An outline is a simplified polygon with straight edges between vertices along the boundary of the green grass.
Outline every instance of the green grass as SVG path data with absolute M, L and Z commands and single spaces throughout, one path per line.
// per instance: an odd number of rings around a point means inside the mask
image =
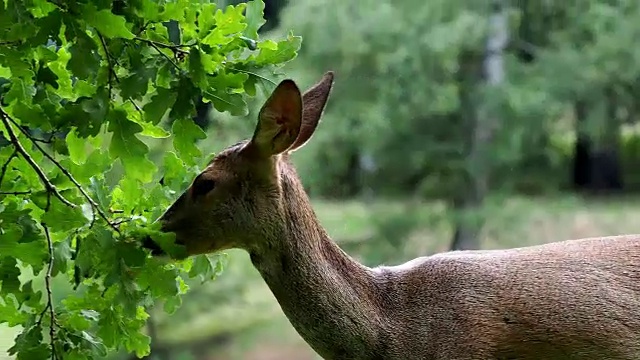
M 185 340 L 183 334 L 206 336 L 233 330 L 238 333 L 230 347 L 216 350 L 211 360 L 233 359 L 262 360 L 273 358 L 315 359 L 314 355 L 292 329 L 269 290 L 251 264 L 246 253 L 235 250 L 229 252 L 230 261 L 225 272 L 217 281 L 203 285 L 193 285 L 194 290 L 202 291 L 198 313 L 189 321 L 180 321 L 185 317 L 179 313 L 160 322 L 159 337 L 162 342 L 178 344 Z M 585 200 L 578 197 L 566 196 L 549 198 L 531 198 L 514 197 L 506 199 L 492 198 L 487 207 L 488 218 L 482 234 L 482 248 L 501 248 L 523 246 L 574 238 L 631 233 L 640 233 L 640 201 L 636 198 L 622 198 L 604 201 Z M 375 223 L 381 219 L 401 219 L 411 212 L 419 225 L 395 247 L 377 242 L 368 246 L 368 253 L 379 252 L 378 258 L 388 264 L 398 263 L 419 256 L 447 250 L 452 235 L 444 205 L 435 203 L 409 203 L 398 200 L 381 200 L 366 204 L 358 201 L 340 202 L 314 200 L 314 208 L 322 224 L 333 238 L 344 244 L 351 239 L 367 239 L 375 235 Z M 15 331 L 0 325 L 0 360 L 8 359 L 4 351 L 14 343 Z M 357 258 L 365 259 L 364 254 L 349 246 L 349 253 Z M 183 307 L 195 306 L 186 301 Z

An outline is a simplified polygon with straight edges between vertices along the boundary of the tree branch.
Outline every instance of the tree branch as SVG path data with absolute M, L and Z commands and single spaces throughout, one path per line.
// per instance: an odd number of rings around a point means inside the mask
M 0 108 L 0 119 L 4 125 L 8 133 L 10 142 L 12 143 L 15 149 L 27 162 L 35 171 L 48 192 L 50 192 L 64 204 L 75 209 L 76 205 L 70 202 L 61 195 L 53 184 L 49 180 L 44 172 L 28 153 L 22 145 L 11 128 L 9 121 L 13 122 L 9 116 L 4 110 Z M 32 141 L 41 151 L 43 150 L 37 143 Z M 19 129 L 24 133 L 26 132 L 18 126 Z M 30 135 L 26 134 L 28 138 Z
M 8 127 L 8 121 L 14 123 L 21 131 L 34 145 L 37 149 L 61 171 L 74 185 L 80 192 L 84 198 L 88 201 L 91 206 L 94 217 L 96 213 L 111 227 L 120 235 L 120 230 L 115 226 L 113 224 L 106 215 L 99 207 L 97 203 L 90 197 L 84 189 L 67 169 L 65 168 L 47 152 L 35 141 L 32 138 L 30 134 L 23 129 L 5 112 L 0 107 L 0 113 L 2 116 L 3 122 L 5 122 Z M 74 207 L 76 206 L 65 200 L 67 205 Z M 37 166 L 37 165 L 34 161 L 34 165 Z
M 142 40 L 145 40 L 144 42 L 145 42 L 155 49 L 158 53 L 167 59 L 178 71 L 182 71 L 182 69 L 168 56 L 164 53 L 162 51 L 159 47 L 155 42 L 148 40 L 139 38 Z
M 33 193 L 30 191 L 16 191 L 14 192 L 11 191 L 7 192 L 0 192 L 0 195 L 27 195 Z
M 53 245 L 47 225 L 45 223 L 41 223 L 44 229 L 45 234 L 47 241 L 49 256 L 49 260 L 47 270 L 45 277 L 45 286 L 47 294 L 47 300 L 48 304 L 45 308 L 45 312 L 48 307 L 50 317 L 49 332 L 51 344 L 51 354 L 53 360 L 57 359 L 57 354 L 55 350 L 55 344 L 54 340 L 55 336 L 55 326 L 56 322 L 53 302 L 51 280 L 51 275 L 53 267 L 54 261 L 54 254 Z M 50 192 L 47 197 L 50 198 Z M 49 204 L 49 199 L 47 200 L 48 204 Z
M 109 98 L 111 98 L 112 91 L 113 85 L 113 78 L 118 82 L 120 81 L 115 72 L 114 66 L 113 59 L 108 49 L 105 39 L 100 32 L 97 32 L 97 36 L 98 36 L 101 42 L 108 64 L 109 77 L 108 78 L 108 84 Z
M 152 46 L 156 46 L 156 47 L 169 49 L 175 52 L 183 53 L 187 54 L 188 52 L 184 50 L 181 49 L 184 48 L 188 48 L 192 47 L 196 44 L 195 43 L 189 44 L 168 44 L 147 39 L 139 37 L 135 37 L 134 39 L 138 41 L 146 43 Z
M 229 69 L 235 71 L 247 74 L 248 75 L 254 76 L 264 81 L 266 81 L 274 85 L 277 85 L 277 83 L 272 80 L 265 77 L 259 74 L 246 70 L 230 67 L 229 68 Z
M 12 160 L 16 157 L 18 153 L 17 149 L 13 149 L 15 150 L 13 152 L 5 162 L 2 167 L 0 171 L 0 188 L 9 165 Z

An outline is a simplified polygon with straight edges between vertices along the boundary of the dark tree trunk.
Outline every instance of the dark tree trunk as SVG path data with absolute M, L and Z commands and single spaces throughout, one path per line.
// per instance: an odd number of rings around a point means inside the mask
M 453 202 L 453 209 L 456 216 L 456 224 L 453 237 L 450 248 L 452 250 L 471 250 L 478 249 L 480 245 L 479 237 L 480 233 L 480 224 L 473 220 L 474 216 L 473 211 L 480 211 L 478 202 L 467 197 L 466 199 L 461 199 Z M 470 217 L 465 218 L 465 215 L 470 215 Z M 458 217 L 462 215 L 462 219 Z
M 574 111 L 576 119 L 576 140 L 574 148 L 573 169 L 573 184 L 576 189 L 586 189 L 590 182 L 591 172 L 591 156 L 592 148 L 590 138 L 584 129 L 587 115 L 587 104 L 583 101 L 579 100 L 574 103 Z
M 260 30 L 261 32 L 265 32 L 273 29 L 279 26 L 280 22 L 280 14 L 282 9 L 287 5 L 288 1 L 286 0 L 266 0 L 265 3 L 264 15 L 266 22 L 264 26 Z
M 607 90 L 604 98 L 606 109 L 604 118 L 598 120 L 606 122 L 603 127 L 605 133 L 593 135 L 585 131 L 585 124 L 590 110 L 585 101 L 577 101 L 575 105 L 576 125 L 576 139 L 573 163 L 573 184 L 575 189 L 588 191 L 593 193 L 604 194 L 623 190 L 624 186 L 622 169 L 619 157 L 620 138 L 619 131 L 619 120 L 617 114 L 617 106 L 616 97 L 613 91 Z

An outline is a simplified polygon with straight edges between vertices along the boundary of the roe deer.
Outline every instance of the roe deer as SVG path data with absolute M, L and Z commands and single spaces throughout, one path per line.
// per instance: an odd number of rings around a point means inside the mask
M 343 252 L 330 238 L 318 221 L 289 157 L 290 153 L 301 148 L 314 133 L 333 85 L 333 72 L 327 72 L 321 81 L 303 94 L 292 80 L 282 80 L 261 109 L 253 137 L 219 153 L 181 196 L 160 218 L 164 231 L 176 233 L 176 243 L 184 245 L 189 255 L 208 253 L 231 248 L 248 250 L 252 262 L 271 290 L 293 327 L 318 354 L 327 359 L 449 360 L 518 359 L 640 359 L 640 236 L 623 236 L 574 240 L 514 249 L 482 251 L 456 251 L 418 258 L 398 266 L 365 267 Z M 148 238 L 145 247 L 159 248 Z

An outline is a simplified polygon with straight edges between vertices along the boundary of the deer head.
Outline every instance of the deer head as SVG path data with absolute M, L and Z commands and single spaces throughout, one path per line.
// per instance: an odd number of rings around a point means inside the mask
M 273 234 L 281 232 L 286 222 L 283 205 L 282 172 L 296 173 L 286 159 L 288 154 L 302 147 L 313 135 L 325 107 L 333 82 L 333 72 L 327 72 L 319 82 L 302 94 L 293 80 L 284 80 L 275 89 L 260 110 L 257 124 L 252 138 L 231 146 L 220 152 L 194 180 L 190 186 L 164 213 L 159 219 L 163 231 L 176 233 L 176 243 L 185 246 L 188 255 L 209 253 L 232 248 L 240 248 L 251 251 L 267 246 Z M 143 246 L 151 249 L 157 255 L 164 253 L 151 239 L 146 239 Z

